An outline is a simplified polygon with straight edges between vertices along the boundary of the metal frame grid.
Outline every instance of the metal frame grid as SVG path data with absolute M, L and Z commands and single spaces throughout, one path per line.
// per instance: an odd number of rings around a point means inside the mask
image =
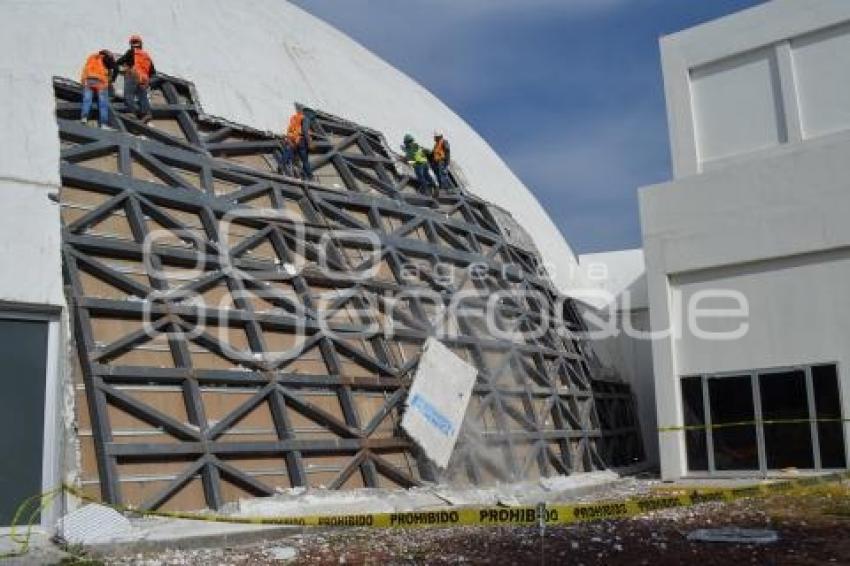
M 560 297 L 546 278 L 537 255 L 507 242 L 485 202 L 459 187 L 434 199 L 418 193 L 412 171 L 397 162 L 379 133 L 320 111 L 312 122 L 311 162 L 317 179 L 310 183 L 276 174 L 271 154 L 280 144 L 274 136 L 204 115 L 190 83 L 165 76 L 152 92 L 154 122 L 146 126 L 127 113 L 119 97 L 112 103 L 112 131 L 79 124 L 80 86 L 64 79 L 54 80 L 61 150 L 64 273 L 85 396 L 80 395 L 82 433 L 90 429 L 92 452 L 82 458 L 96 461 L 96 474 L 88 477 L 104 500 L 149 509 L 205 505 L 213 510 L 241 495 L 267 496 L 280 487 L 323 485 L 333 489 L 418 485 L 423 481 L 469 482 L 511 481 L 636 463 L 643 455 L 630 389 L 618 381 L 600 379 L 594 354 L 579 335 L 584 325 L 572 302 Z M 480 370 L 464 431 L 448 470 L 439 473 L 400 429 L 399 418 L 421 346 L 428 337 L 447 328 L 454 330 L 440 340 Z M 514 337 L 492 336 L 480 322 L 481 311 L 494 292 L 504 297 L 496 307 L 498 323 Z M 281 340 L 289 346 L 298 332 L 304 337 L 292 355 L 277 359 L 267 355 Z M 363 252 L 364 234 L 380 240 L 380 256 Z M 200 502 L 177 497 L 192 483 L 200 481 Z M 445 316 L 446 308 L 464 292 L 462 315 Z M 244 213 L 265 209 L 287 211 L 284 218 Z M 171 237 L 143 248 L 154 229 Z M 239 402 L 222 409 L 222 397 L 238 393 Z M 556 313 L 564 316 L 565 325 L 550 323 Z M 447 266 L 457 268 L 451 278 L 440 272 Z M 372 268 L 368 279 L 351 276 Z

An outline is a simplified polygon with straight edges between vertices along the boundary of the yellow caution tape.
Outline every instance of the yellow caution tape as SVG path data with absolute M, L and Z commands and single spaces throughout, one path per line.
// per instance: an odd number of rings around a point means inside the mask
M 33 527 L 40 512 L 61 493 L 66 492 L 82 500 L 108 506 L 120 512 L 144 516 L 239 524 L 291 526 L 401 528 L 468 526 L 499 526 L 562 525 L 586 522 L 627 518 L 665 509 L 692 506 L 710 502 L 729 502 L 844 480 L 850 477 L 850 470 L 832 474 L 720 489 L 683 487 L 673 487 L 669 495 L 636 497 L 588 504 L 565 505 L 541 504 L 534 506 L 503 507 L 495 506 L 450 508 L 408 512 L 274 517 L 236 517 L 205 513 L 154 511 L 143 511 L 127 506 L 102 503 L 69 484 L 29 498 L 18 507 L 14 517 L 10 537 L 20 546 L 15 551 L 0 555 L 0 559 L 24 556 L 28 551 Z M 15 530 L 26 515 L 26 532 L 22 535 Z
M 627 518 L 665 509 L 692 506 L 710 502 L 728 502 L 844 480 L 850 477 L 850 471 L 832 474 L 720 489 L 680 487 L 667 495 L 656 495 L 573 505 L 541 504 L 534 506 L 503 507 L 495 506 L 448 508 L 411 512 L 271 517 L 236 517 L 205 513 L 157 511 L 143 511 L 127 506 L 102 503 L 69 484 L 29 498 L 21 504 L 15 514 L 10 536 L 20 547 L 15 551 L 0 555 L 0 559 L 23 556 L 28 550 L 33 526 L 40 512 L 59 494 L 66 492 L 82 500 L 108 506 L 120 512 L 144 516 L 239 524 L 291 526 L 401 528 L 468 526 L 500 526 L 563 525 L 586 522 Z M 25 515 L 27 529 L 23 535 L 16 533 L 16 527 Z
M 753 420 L 728 422 L 706 425 L 678 425 L 659 427 L 656 431 L 663 432 L 709 430 L 721 429 L 733 427 L 757 425 L 803 424 L 818 423 L 841 423 L 850 422 L 850 419 L 834 418 L 828 418 L 814 419 L 802 418 L 800 419 L 787 419 Z
M 498 506 L 446 508 L 423 511 L 330 515 L 316 515 L 277 517 L 236 517 L 205 513 L 154 511 L 141 511 L 125 506 L 110 505 L 118 511 L 148 516 L 241 524 L 335 527 L 405 528 L 466 526 L 487 526 L 560 525 L 632 517 L 664 509 L 691 506 L 709 502 L 728 502 L 832 482 L 850 478 L 850 471 L 826 475 L 721 489 L 688 489 L 684 494 L 637 497 L 596 503 L 567 505 L 543 504 L 532 506 L 502 507 Z M 97 502 L 74 487 L 64 486 L 65 491 L 87 501 Z

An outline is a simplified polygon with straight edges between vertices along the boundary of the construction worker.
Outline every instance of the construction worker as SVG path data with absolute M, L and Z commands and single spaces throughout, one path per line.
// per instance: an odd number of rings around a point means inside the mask
M 139 119 L 146 123 L 150 121 L 152 117 L 149 96 L 150 80 L 155 76 L 156 72 L 152 58 L 143 48 L 143 42 L 141 36 L 133 34 L 129 40 L 130 47 L 125 54 L 116 61 L 112 76 L 113 82 L 117 77 L 120 67 L 125 67 L 124 99 L 129 111 L 136 114 Z
M 294 159 L 297 152 L 302 168 L 302 177 L 307 180 L 312 180 L 313 176 L 309 160 L 309 149 L 312 144 L 310 136 L 310 127 L 311 111 L 299 108 L 290 118 L 286 133 L 283 142 L 283 150 L 274 153 L 279 165 L 279 172 L 285 175 L 294 176 Z
M 116 64 L 111 52 L 107 50 L 101 50 L 88 56 L 81 72 L 81 82 L 83 90 L 83 95 L 80 122 L 86 125 L 94 98 L 97 94 L 98 114 L 98 127 L 108 126 L 108 105 L 110 78 L 110 73 Z
M 440 130 L 435 130 L 434 135 L 434 145 L 429 155 L 431 164 L 440 190 L 450 190 L 450 185 L 448 171 L 451 157 L 450 150 L 450 146 Z
M 428 158 L 425 152 L 414 139 L 412 135 L 406 134 L 403 139 L 402 149 L 405 154 L 405 159 L 409 165 L 413 167 L 419 186 L 419 191 L 427 195 L 430 191 L 436 199 L 436 191 L 431 177 L 429 171 L 429 165 Z

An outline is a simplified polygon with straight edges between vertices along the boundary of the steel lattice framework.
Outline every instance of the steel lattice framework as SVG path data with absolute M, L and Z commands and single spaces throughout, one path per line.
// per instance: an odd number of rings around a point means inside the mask
M 68 80 L 55 80 L 61 155 L 64 272 L 79 362 L 77 399 L 84 487 L 104 500 L 152 509 L 216 508 L 239 497 L 271 495 L 278 488 L 321 485 L 334 489 L 414 485 L 439 480 L 477 484 L 563 474 L 634 463 L 643 456 L 629 387 L 615 380 L 602 379 L 591 350 L 578 335 L 584 326 L 572 302 L 558 295 L 542 273 L 538 256 L 507 241 L 486 203 L 460 187 L 435 199 L 418 194 L 412 173 L 396 160 L 379 133 L 319 111 L 312 122 L 314 183 L 278 175 L 271 154 L 280 144 L 274 136 L 204 115 L 190 83 L 165 76 L 152 92 L 154 121 L 145 125 L 126 112 L 120 97 L 113 101 L 113 131 L 79 124 L 80 86 Z M 480 371 L 462 437 L 449 469 L 439 474 L 402 431 L 398 422 L 423 341 L 434 335 Z M 498 333 L 482 321 L 490 311 Z

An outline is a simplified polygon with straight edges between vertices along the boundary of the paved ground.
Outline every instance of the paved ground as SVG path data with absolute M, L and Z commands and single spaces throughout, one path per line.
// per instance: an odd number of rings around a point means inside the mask
M 64 551 L 53 544 L 45 534 L 37 530 L 31 533 L 28 550 L 25 556 L 12 556 L 20 551 L 21 545 L 18 541 L 23 540 L 26 530 L 18 529 L 13 539 L 11 530 L 3 527 L 0 531 L 0 566 L 11 566 L 35 564 L 51 564 L 56 563 L 68 556 Z
M 763 499 L 741 501 L 731 504 L 707 504 L 687 509 L 669 510 L 630 520 L 595 523 L 547 529 L 542 537 L 537 528 L 476 528 L 428 529 L 401 531 L 349 530 L 297 535 L 244 547 L 162 552 L 153 554 L 108 557 L 102 563 L 112 565 L 159 565 L 342 564 L 554 564 L 658 565 L 696 563 L 700 566 L 763 564 L 813 565 L 850 563 L 850 485 L 844 484 L 817 487 Z M 762 545 L 689 542 L 685 536 L 695 528 L 732 526 L 776 529 L 781 539 L 777 543 Z

